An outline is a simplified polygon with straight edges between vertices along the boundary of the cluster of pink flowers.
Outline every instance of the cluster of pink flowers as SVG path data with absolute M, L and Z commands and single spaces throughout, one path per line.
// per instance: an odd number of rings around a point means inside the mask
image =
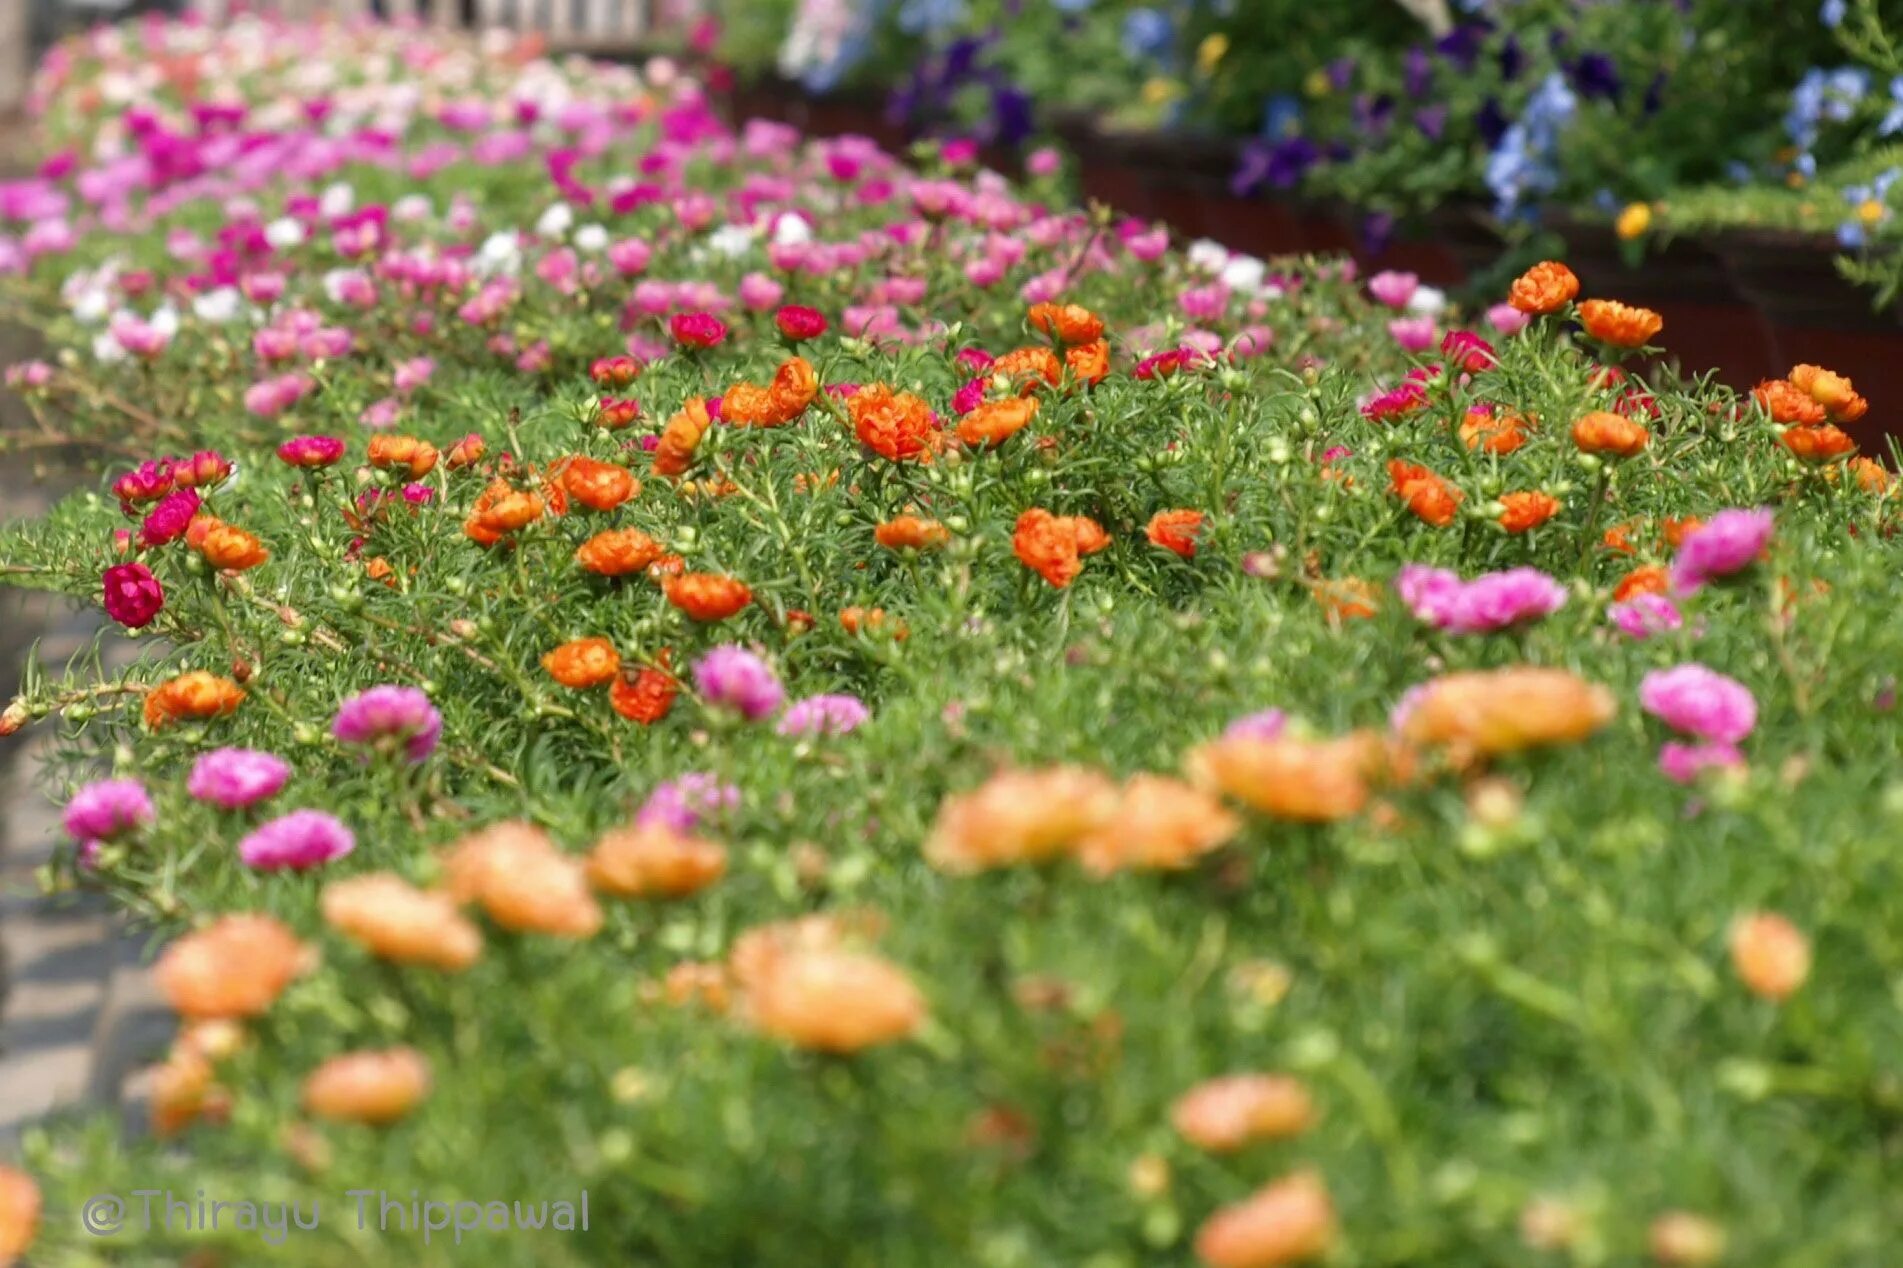
M 852 733 L 869 720 L 870 713 L 863 701 L 851 694 L 821 694 L 798 701 L 789 706 L 775 729 L 779 735 L 797 738 L 827 736 L 841 736 Z
M 1527 567 L 1489 573 L 1465 582 L 1453 571 L 1419 565 L 1406 565 L 1397 576 L 1394 587 L 1415 617 L 1441 630 L 1459 634 L 1494 632 L 1541 619 L 1562 607 L 1567 597 L 1566 589 L 1545 572 Z
M 367 748 L 399 747 L 410 762 L 419 763 L 429 758 L 442 734 L 443 719 L 423 691 L 410 687 L 382 684 L 343 701 L 333 721 L 332 734 L 340 743 Z
M 757 721 L 778 712 L 784 702 L 784 690 L 771 668 L 756 654 L 740 646 L 724 645 L 713 649 L 694 664 L 693 673 L 697 690 L 709 704 L 732 711 L 747 721 Z
M 1671 564 L 1671 577 L 1674 589 L 1682 593 L 1694 591 L 1711 581 L 1737 573 L 1751 566 L 1765 552 L 1774 531 L 1774 513 L 1768 508 L 1754 509 L 1729 509 L 1718 512 L 1681 542 Z
M 720 817 L 738 809 L 741 794 L 736 786 L 721 782 L 716 775 L 695 771 L 660 784 L 650 794 L 635 815 L 637 826 L 662 825 L 680 832 L 694 832 L 704 819 Z
M 290 765 L 275 754 L 254 750 L 226 747 L 203 754 L 195 762 L 187 782 L 187 791 L 194 799 L 232 810 L 247 808 L 275 796 L 289 780 L 292 772 Z
M 1640 707 L 1680 733 L 1696 738 L 1698 743 L 1667 742 L 1661 749 L 1659 761 L 1663 773 L 1678 782 L 1689 782 L 1708 769 L 1742 766 L 1744 758 L 1737 746 L 1756 727 L 1757 701 L 1745 684 L 1695 662 L 1647 673 L 1640 685 Z

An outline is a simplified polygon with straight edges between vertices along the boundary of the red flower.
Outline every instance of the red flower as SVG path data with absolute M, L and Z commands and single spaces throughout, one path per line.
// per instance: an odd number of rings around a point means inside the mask
M 780 308 L 775 317 L 775 324 L 782 335 L 790 341 L 797 342 L 812 339 L 824 334 L 828 327 L 828 322 L 824 315 L 814 308 L 796 305 L 788 305 Z
M 135 562 L 108 567 L 102 577 L 104 607 L 109 617 L 129 629 L 139 629 L 150 623 L 162 609 L 164 602 L 164 591 L 158 580 L 144 564 Z
M 702 349 L 715 347 L 726 340 L 728 332 L 726 324 L 712 314 L 704 312 L 675 314 L 670 320 L 670 332 L 675 341 L 683 347 Z
M 1471 374 L 1476 374 L 1487 370 L 1498 364 L 1494 348 L 1485 340 L 1471 331 L 1458 330 L 1449 332 L 1444 338 L 1440 346 L 1441 355 L 1456 369 Z
M 641 363 L 631 356 L 621 356 L 598 358 L 591 364 L 590 373 L 592 379 L 600 386 L 621 388 L 629 385 L 638 377 L 642 368 Z

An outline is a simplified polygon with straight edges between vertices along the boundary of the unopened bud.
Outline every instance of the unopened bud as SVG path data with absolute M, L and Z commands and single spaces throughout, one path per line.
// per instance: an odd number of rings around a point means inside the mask
M 30 709 L 23 699 L 15 699 L 0 715 L 0 738 L 11 736 L 23 728 L 32 717 Z

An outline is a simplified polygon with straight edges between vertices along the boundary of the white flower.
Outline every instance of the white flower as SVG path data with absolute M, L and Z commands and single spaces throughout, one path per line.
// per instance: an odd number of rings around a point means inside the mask
M 727 224 L 710 234 L 707 240 L 707 246 L 720 254 L 733 258 L 744 255 L 753 247 L 755 232 L 743 225 Z
M 103 288 L 87 287 L 77 291 L 70 301 L 70 308 L 76 320 L 87 325 L 98 324 L 108 316 L 111 306 L 110 296 Z
M 328 186 L 320 196 L 319 207 L 320 213 L 327 217 L 337 217 L 349 213 L 354 205 L 354 192 L 348 184 L 340 182 Z
M 804 245 L 811 242 L 813 237 L 811 228 L 805 218 L 792 212 L 782 212 L 775 220 L 772 227 L 772 241 L 778 245 Z
M 93 351 L 96 359 L 103 363 L 113 363 L 125 360 L 127 352 L 109 330 L 95 335 L 93 342 Z
M 195 297 L 192 302 L 193 313 L 198 320 L 210 324 L 226 324 L 236 319 L 240 312 L 241 294 L 236 287 L 224 286 L 209 291 Z
M 157 332 L 169 338 L 177 334 L 180 322 L 179 313 L 171 303 L 167 302 L 155 310 L 148 324 Z
M 537 235 L 550 238 L 558 238 L 564 236 L 572 225 L 574 220 L 574 213 L 566 202 L 557 201 L 544 211 L 535 224 L 535 231 Z
M 592 223 L 577 229 L 572 240 L 579 251 L 593 253 L 605 250 L 610 241 L 609 231 L 600 224 Z
M 486 276 L 501 273 L 513 275 L 520 271 L 521 263 L 521 248 L 518 234 L 512 230 L 503 230 L 490 235 L 484 242 L 479 250 L 475 266 L 476 271 Z
M 397 221 L 414 223 L 427 220 L 433 213 L 432 201 L 424 194 L 410 194 L 399 199 L 392 205 L 391 214 Z
M 264 230 L 266 241 L 273 247 L 281 250 L 297 246 L 304 241 L 305 233 L 302 223 L 293 218 L 283 217 L 268 224 Z
M 1414 292 L 1407 304 L 1407 309 L 1412 312 L 1429 316 L 1438 316 L 1447 306 L 1447 297 L 1445 292 L 1437 288 L 1421 284 Z
M 1208 239 L 1198 239 L 1190 244 L 1186 253 L 1187 262 L 1194 268 L 1204 273 L 1219 274 L 1229 260 L 1229 251 L 1220 244 Z
M 1265 262 L 1249 255 L 1238 254 L 1231 257 L 1221 270 L 1221 281 L 1232 290 L 1253 296 L 1261 288 L 1266 272 Z

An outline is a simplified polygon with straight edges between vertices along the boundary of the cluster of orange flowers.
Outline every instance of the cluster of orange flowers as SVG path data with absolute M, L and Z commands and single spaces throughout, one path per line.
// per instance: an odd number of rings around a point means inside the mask
M 246 697 L 244 689 L 229 679 L 200 669 L 180 674 L 153 688 L 144 698 L 143 719 L 148 729 L 157 730 L 181 720 L 195 720 L 227 715 L 235 711 Z
M 1648 345 L 1663 329 L 1663 317 L 1651 310 L 1610 300 L 1592 299 L 1577 304 L 1577 315 L 1587 334 L 1605 345 L 1623 349 L 1636 349 Z M 1536 316 L 1558 313 L 1576 300 L 1580 290 L 1580 281 L 1570 268 L 1558 261 L 1543 261 L 1523 273 L 1509 288 L 1509 302 L 1516 310 Z
M 1041 508 L 1032 508 L 1023 512 L 1016 521 L 1012 547 L 1017 558 L 1054 587 L 1065 588 L 1082 572 L 1082 557 L 1105 549 L 1110 543 L 1110 537 L 1096 521 L 1086 516 L 1057 516 Z
M 781 365 L 768 385 L 741 383 L 731 386 L 721 399 L 721 416 L 723 421 L 739 426 L 774 427 L 789 424 L 801 416 L 817 396 L 819 385 L 814 368 L 802 357 L 794 356 Z
M 923 1025 L 927 1014 L 924 998 L 902 969 L 857 945 L 868 933 L 867 922 L 830 915 L 818 915 L 749 930 L 735 942 L 726 970 L 737 992 L 740 1016 L 757 1031 L 797 1047 L 843 1054 L 908 1038 Z
M 427 441 L 405 435 L 379 434 L 370 439 L 367 449 L 368 462 L 374 467 L 399 473 L 412 480 L 420 479 L 434 469 L 439 459 L 438 450 Z
M 225 571 L 244 571 L 268 561 L 269 552 L 255 535 L 202 511 L 192 518 L 185 535 L 186 544 L 199 553 L 211 567 Z
M 885 384 L 875 383 L 862 387 L 847 400 L 847 411 L 858 439 L 868 449 L 893 462 L 928 462 L 943 448 L 943 436 L 927 403 L 911 392 L 897 392 Z
M 1795 366 L 1786 378 L 1765 380 L 1753 390 L 1752 396 L 1774 422 L 1787 426 L 1780 439 L 1790 452 L 1805 462 L 1823 462 L 1855 452 L 1856 442 L 1836 424 L 1856 422 L 1868 412 L 1868 401 L 1856 392 L 1852 380 L 1816 365 L 1806 364 Z

